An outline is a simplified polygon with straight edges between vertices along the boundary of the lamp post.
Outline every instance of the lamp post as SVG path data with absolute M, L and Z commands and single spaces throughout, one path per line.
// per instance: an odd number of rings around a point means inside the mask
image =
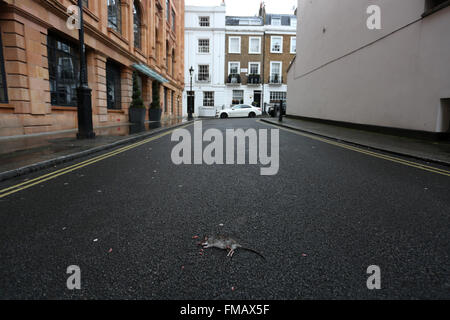
M 194 71 L 194 68 L 191 66 L 190 70 L 189 68 L 190 78 L 190 90 L 188 96 L 188 120 L 193 120 L 194 105 L 195 101 L 195 97 L 192 86 L 192 79 Z
M 86 50 L 84 40 L 83 4 L 83 0 L 78 0 L 79 14 L 79 23 L 80 27 L 79 31 L 80 53 L 80 85 L 77 89 L 77 104 L 78 128 L 77 139 L 91 139 L 95 138 L 95 132 L 93 131 L 91 91 L 92 92 L 88 85 L 86 58 Z

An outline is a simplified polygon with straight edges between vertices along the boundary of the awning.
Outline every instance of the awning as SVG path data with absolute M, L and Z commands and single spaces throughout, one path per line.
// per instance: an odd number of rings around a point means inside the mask
M 143 64 L 133 64 L 132 67 L 138 71 L 144 74 L 153 79 L 162 83 L 168 83 L 169 81 L 155 71 L 149 68 L 147 65 Z

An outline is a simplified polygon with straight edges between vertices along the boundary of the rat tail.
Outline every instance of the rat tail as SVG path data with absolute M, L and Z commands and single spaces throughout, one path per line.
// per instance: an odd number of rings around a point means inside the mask
M 240 247 L 240 249 L 241 249 L 254 253 L 258 255 L 265 261 L 266 261 L 266 258 L 259 252 L 255 250 L 248 248 L 244 247 Z

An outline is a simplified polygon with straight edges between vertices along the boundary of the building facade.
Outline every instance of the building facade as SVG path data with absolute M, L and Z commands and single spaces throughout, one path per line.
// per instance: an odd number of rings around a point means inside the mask
M 450 0 L 412 0 L 408 1 L 380 0 L 374 3 L 380 7 L 381 29 L 372 29 L 367 27 L 367 21 L 370 16 L 367 12 L 368 1 L 341 0 L 339 6 L 330 6 L 327 0 L 300 1 L 298 9 L 298 48 L 299 56 L 292 65 L 288 74 L 288 114 L 309 118 L 322 119 L 358 124 L 435 133 L 450 133 Z
M 225 82 L 227 86 L 226 105 L 243 103 L 258 106 L 266 110 L 268 104 L 277 103 L 281 100 L 285 101 L 287 93 L 287 70 L 296 53 L 296 33 L 297 17 L 293 15 L 284 15 L 266 14 L 263 3 L 258 17 L 227 17 L 226 24 L 226 39 Z
M 205 116 L 210 117 L 215 115 L 216 108 L 222 107 L 225 103 L 224 65 L 225 61 L 225 5 L 211 7 L 187 6 L 185 12 L 185 70 L 184 74 L 185 82 L 185 89 L 183 97 L 183 104 L 184 116 L 187 112 L 187 93 L 190 89 L 191 75 L 189 69 L 192 67 L 194 71 L 192 75 L 192 89 L 195 93 L 195 111 L 194 116 Z
M 243 104 L 254 104 L 260 107 L 263 105 L 263 92 L 264 46 L 264 25 L 262 17 L 226 17 L 226 33 L 225 46 L 226 50 L 225 69 L 225 82 L 227 87 L 226 94 L 226 105 Z
M 182 91 L 184 87 L 184 0 L 107 0 L 103 1 L 83 0 L 84 8 L 86 53 L 89 86 L 92 90 L 93 127 L 128 123 L 128 110 L 131 102 L 133 73 L 136 73 L 146 107 L 155 99 L 158 91 L 164 118 L 182 116 Z M 0 80 L 0 135 L 17 135 L 77 128 L 77 104 L 76 89 L 79 84 L 79 61 L 78 30 L 69 24 L 74 13 L 67 8 L 77 3 L 72 0 L 0 0 L 0 39 L 1 43 Z

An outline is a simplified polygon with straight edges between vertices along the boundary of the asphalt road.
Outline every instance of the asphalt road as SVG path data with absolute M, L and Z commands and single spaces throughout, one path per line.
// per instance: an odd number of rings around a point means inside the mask
M 280 169 L 276 176 L 260 176 L 260 165 L 173 165 L 170 152 L 176 143 L 170 141 L 170 134 L 137 147 L 9 195 L 0 199 L 0 299 L 108 299 L 112 298 L 139 299 L 371 299 L 450 298 L 450 177 L 376 157 L 280 130 Z M 218 233 L 234 237 L 244 244 L 263 253 L 266 262 L 253 253 L 238 250 L 231 261 L 219 248 L 201 251 L 194 236 Z M 203 129 L 249 128 L 274 129 L 253 119 L 204 120 Z M 69 291 L 66 286 L 66 268 L 75 264 L 81 268 L 81 290 Z M 381 290 L 367 290 L 367 270 L 371 264 L 381 268 Z M 0 190 L 53 172 L 60 167 L 1 183 Z

